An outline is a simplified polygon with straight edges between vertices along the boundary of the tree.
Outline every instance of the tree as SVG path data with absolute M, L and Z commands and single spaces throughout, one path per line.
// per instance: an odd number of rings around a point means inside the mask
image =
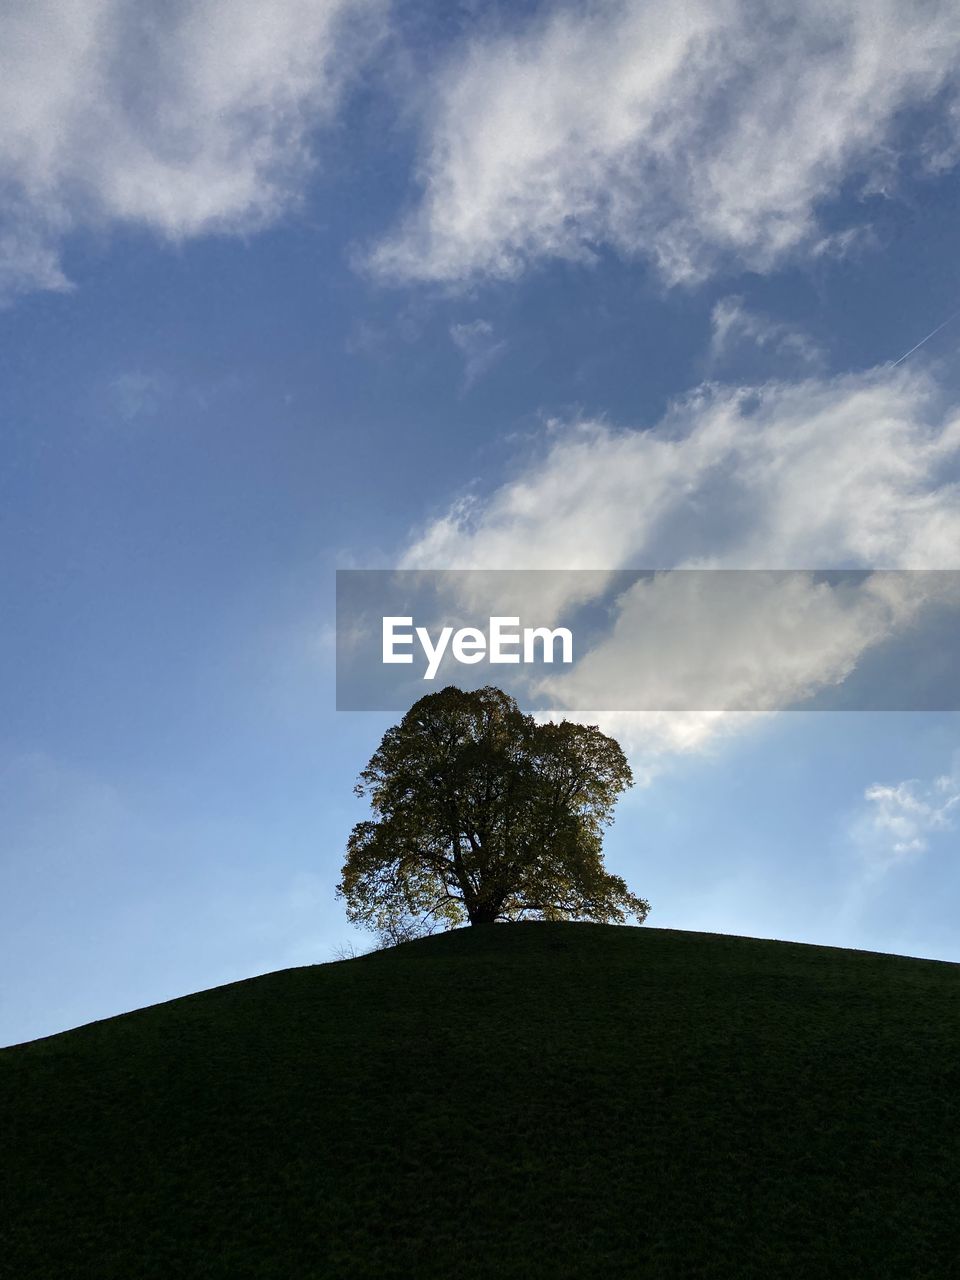
M 492 686 L 469 692 L 450 686 L 415 703 L 398 724 L 387 731 L 356 786 L 356 794 L 368 796 L 376 819 L 359 822 L 350 835 L 338 896 L 345 900 L 348 917 L 392 941 L 468 922 L 473 925 L 527 917 L 622 922 L 630 915 L 643 922 L 650 904 L 629 892 L 623 879 L 604 870 L 601 841 L 618 796 L 632 783 L 632 772 L 618 743 L 595 727 L 568 722 L 539 724 L 519 710 L 512 697 Z

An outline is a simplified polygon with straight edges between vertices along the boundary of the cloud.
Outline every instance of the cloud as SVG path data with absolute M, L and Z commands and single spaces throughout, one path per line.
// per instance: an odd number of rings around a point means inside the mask
M 471 322 L 453 324 L 450 328 L 451 339 L 463 356 L 465 385 L 469 389 L 479 378 L 483 376 L 502 355 L 506 348 L 506 342 L 495 337 L 493 327 L 489 322 L 483 319 L 477 319 Z
M 834 585 L 806 573 L 706 573 L 670 573 L 640 580 L 617 597 L 609 631 L 567 674 L 547 676 L 539 687 L 567 708 L 604 708 L 672 710 L 695 713 L 731 710 L 769 711 L 804 702 L 821 691 L 844 682 L 867 651 L 909 625 L 932 600 L 960 605 L 960 590 L 953 576 L 875 574 Z
M 746 348 L 756 347 L 810 366 L 821 364 L 824 352 L 804 331 L 747 308 L 741 296 L 728 296 L 716 301 L 711 314 L 711 338 L 709 352 L 710 364 L 716 365 Z
M 897 863 L 925 852 L 929 847 L 931 837 L 954 829 L 956 817 L 960 811 L 960 769 L 956 765 L 950 774 L 942 775 L 927 783 L 913 779 L 894 784 L 873 784 L 865 790 L 865 807 L 854 827 L 854 837 L 874 870 L 884 870 Z
M 596 420 L 552 425 L 536 454 L 487 498 L 456 502 L 417 537 L 401 562 L 410 569 L 824 568 L 955 569 L 960 536 L 960 414 L 944 409 L 936 384 L 924 372 L 886 367 L 861 374 L 746 387 L 702 386 L 677 402 L 653 430 L 624 430 Z M 846 676 L 865 651 L 915 619 L 931 589 L 925 580 L 878 578 L 845 602 L 826 597 L 811 578 L 796 576 L 784 588 L 799 593 L 789 606 L 798 627 L 791 645 L 784 644 L 777 613 L 763 593 L 722 613 L 711 604 L 711 670 L 730 668 L 730 705 L 776 709 Z M 669 621 L 680 581 L 669 577 L 655 591 L 643 582 L 620 599 L 607 634 L 581 664 L 584 687 L 569 686 L 580 709 L 589 706 L 590 678 L 602 679 L 607 708 L 619 672 L 636 684 L 638 607 Z M 694 703 L 688 712 L 605 716 L 636 750 L 654 755 L 700 749 L 731 729 L 757 722 L 750 714 L 727 718 L 720 710 L 699 711 Z M 567 580 L 569 591 L 539 603 L 554 612 L 582 602 L 572 596 L 587 582 L 599 598 L 608 576 L 601 572 Z M 681 646 L 662 678 L 685 688 L 688 651 Z M 742 671 L 743 635 L 749 635 L 751 651 L 765 655 L 752 674 Z M 658 706 L 654 691 L 644 705 Z
M 133 370 L 119 374 L 110 381 L 108 388 L 109 400 L 122 420 L 127 423 L 134 423 L 154 416 L 157 412 L 165 391 L 164 382 L 159 376 L 138 370 Z
M 841 253 L 866 232 L 860 227 L 825 233 L 818 221 L 818 207 L 854 175 L 868 188 L 876 170 L 896 174 L 901 112 L 947 98 L 939 134 L 913 148 L 928 169 L 942 169 L 956 161 L 949 104 L 956 92 L 960 62 L 960 9 L 947 1 L 916 8 L 889 0 L 801 0 L 791 5 L 775 0 L 693 0 L 681 6 L 604 0 L 589 6 L 564 5 L 527 21 L 520 30 L 475 36 L 438 79 L 428 100 L 420 177 L 423 197 L 397 231 L 374 248 L 371 269 L 387 279 L 465 282 L 481 276 L 511 278 L 541 258 L 587 259 L 603 244 L 627 256 L 644 255 L 669 284 L 697 281 L 727 262 L 765 272 L 796 252 Z
M 0 11 L 0 298 L 34 288 L 59 289 L 69 287 L 57 253 L 62 238 L 74 228 L 137 224 L 173 241 L 203 233 L 249 231 L 273 221 L 294 202 L 311 167 L 310 133 L 333 116 L 345 82 L 376 35 L 380 0 L 208 0 L 134 6 L 118 0 L 78 0 L 68 5 L 49 0 L 13 0 Z
M 418 536 L 404 555 L 401 567 L 474 569 L 545 568 L 584 569 L 706 567 L 751 568 L 955 568 L 960 539 L 960 487 L 953 475 L 960 457 L 960 411 L 944 410 L 937 385 L 926 373 L 904 366 L 835 377 L 737 387 L 706 384 L 677 400 L 653 429 L 623 429 L 595 419 L 551 424 L 527 463 L 484 499 L 456 500 Z

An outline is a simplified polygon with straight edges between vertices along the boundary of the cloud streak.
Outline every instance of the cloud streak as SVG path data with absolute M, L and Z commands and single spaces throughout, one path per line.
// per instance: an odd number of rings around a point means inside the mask
M 824 354 L 821 348 L 803 331 L 748 308 L 741 296 L 728 296 L 718 300 L 711 311 L 711 337 L 708 361 L 715 366 L 744 349 L 755 348 L 792 360 L 800 365 L 815 366 L 822 363 Z
M 453 324 L 450 328 L 451 341 L 463 357 L 465 389 L 469 389 L 477 381 L 493 366 L 506 350 L 506 341 L 496 338 L 492 323 L 479 317 L 473 321 Z
M 267 6 L 251 0 L 204 0 L 132 6 L 117 0 L 79 0 L 67 5 L 50 0 L 13 0 L 0 12 L 0 299 L 34 288 L 63 289 L 70 286 L 59 259 L 61 239 L 77 227 L 142 226 L 172 241 L 209 232 L 245 232 L 271 223 L 294 203 L 311 168 L 311 133 L 332 118 L 347 80 L 377 35 L 381 0 L 276 0 Z
M 944 407 L 936 385 L 927 375 L 886 367 L 862 374 L 749 387 L 702 386 L 676 403 L 654 430 L 623 430 L 595 420 L 553 426 L 538 454 L 486 498 L 456 503 L 429 525 L 407 551 L 401 567 L 416 569 L 486 569 L 533 568 L 956 569 L 960 532 L 960 489 L 955 478 L 960 455 L 960 414 Z M 729 668 L 731 693 L 726 704 L 777 710 L 847 676 L 867 650 L 915 621 L 934 585 L 907 577 L 871 580 L 857 596 L 840 603 L 803 575 L 785 583 L 796 598 L 781 603 L 754 592 L 753 602 L 729 599 L 726 613 L 709 607 L 710 627 L 689 629 L 695 642 L 709 645 L 713 687 Z M 634 688 L 637 670 L 658 670 L 659 662 L 644 664 L 635 639 L 653 619 L 653 635 L 664 635 L 685 583 L 670 575 L 632 588 L 619 600 L 607 635 L 579 666 L 581 689 L 571 686 L 576 708 L 590 707 L 590 680 L 601 680 L 605 697 L 594 705 L 609 707 L 619 670 L 627 687 Z M 654 755 L 702 748 L 719 734 L 755 721 L 749 714 L 728 718 L 720 710 L 698 711 L 693 699 L 690 712 L 621 714 L 603 719 L 640 751 Z M 678 643 L 674 667 L 657 674 L 684 690 L 699 658 Z M 582 601 L 555 597 L 536 606 L 551 616 Z M 743 670 L 744 649 L 764 655 L 751 673 Z M 793 618 L 792 641 L 785 645 L 780 623 L 783 616 Z M 644 705 L 670 707 L 653 689 Z M 596 574 L 596 595 L 605 589 L 606 574 Z
M 952 772 L 927 782 L 911 779 L 895 784 L 874 784 L 866 789 L 864 810 L 854 829 L 855 839 L 875 870 L 886 870 L 891 866 L 922 854 L 928 850 L 932 837 L 954 829 L 957 815 L 960 811 L 960 776 L 956 767 Z
M 464 283 L 480 277 L 511 278 L 543 258 L 584 259 L 604 244 L 627 256 L 645 256 L 668 284 L 696 282 L 727 263 L 767 272 L 795 253 L 844 253 L 862 235 L 855 227 L 827 233 L 818 222 L 818 208 L 853 174 L 877 189 L 896 180 L 899 113 L 946 97 L 937 135 L 916 148 L 927 169 L 941 170 L 955 163 L 957 67 L 960 63 L 960 10 L 949 2 L 907 6 L 888 0 L 803 0 L 789 5 L 776 0 L 694 0 L 681 6 L 606 1 L 589 6 L 563 5 L 531 20 L 521 30 L 476 37 L 458 53 L 429 96 L 421 168 L 421 200 L 401 227 L 372 251 L 370 267 L 385 279 Z
M 784 569 L 839 568 L 955 569 L 960 538 L 960 488 L 953 474 L 960 456 L 960 411 L 944 408 L 937 384 L 925 373 L 885 367 L 854 375 L 735 387 L 703 385 L 677 401 L 653 429 L 621 429 L 596 419 L 552 424 L 527 463 L 483 500 L 457 500 L 421 533 L 404 555 L 401 568 L 467 569 L 549 568 L 580 569 L 712 567 Z

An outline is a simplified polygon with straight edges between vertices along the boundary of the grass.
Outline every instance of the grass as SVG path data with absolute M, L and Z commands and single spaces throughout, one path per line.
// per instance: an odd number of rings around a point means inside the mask
M 724 936 L 579 924 L 526 924 L 459 931 L 352 960 L 279 972 L 159 1005 L 0 1053 L 1 1206 L 0 1274 L 20 1280 L 124 1280 L 396 1278 L 779 1277 L 946 1280 L 960 1258 L 960 967 L 937 962 Z

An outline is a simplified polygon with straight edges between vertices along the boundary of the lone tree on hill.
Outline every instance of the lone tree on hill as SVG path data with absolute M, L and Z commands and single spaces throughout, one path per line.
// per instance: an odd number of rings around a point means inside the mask
M 628 891 L 625 881 L 603 869 L 602 838 L 618 796 L 632 783 L 632 772 L 618 743 L 595 727 L 566 722 L 539 724 L 519 710 L 513 698 L 493 686 L 468 693 L 452 686 L 420 699 L 385 736 L 354 788 L 358 796 L 368 795 L 377 820 L 360 821 L 352 830 L 338 891 L 351 922 L 376 930 L 384 940 L 397 941 L 427 933 L 439 925 L 482 924 L 527 917 L 622 922 L 630 915 L 643 922 L 650 904 Z

